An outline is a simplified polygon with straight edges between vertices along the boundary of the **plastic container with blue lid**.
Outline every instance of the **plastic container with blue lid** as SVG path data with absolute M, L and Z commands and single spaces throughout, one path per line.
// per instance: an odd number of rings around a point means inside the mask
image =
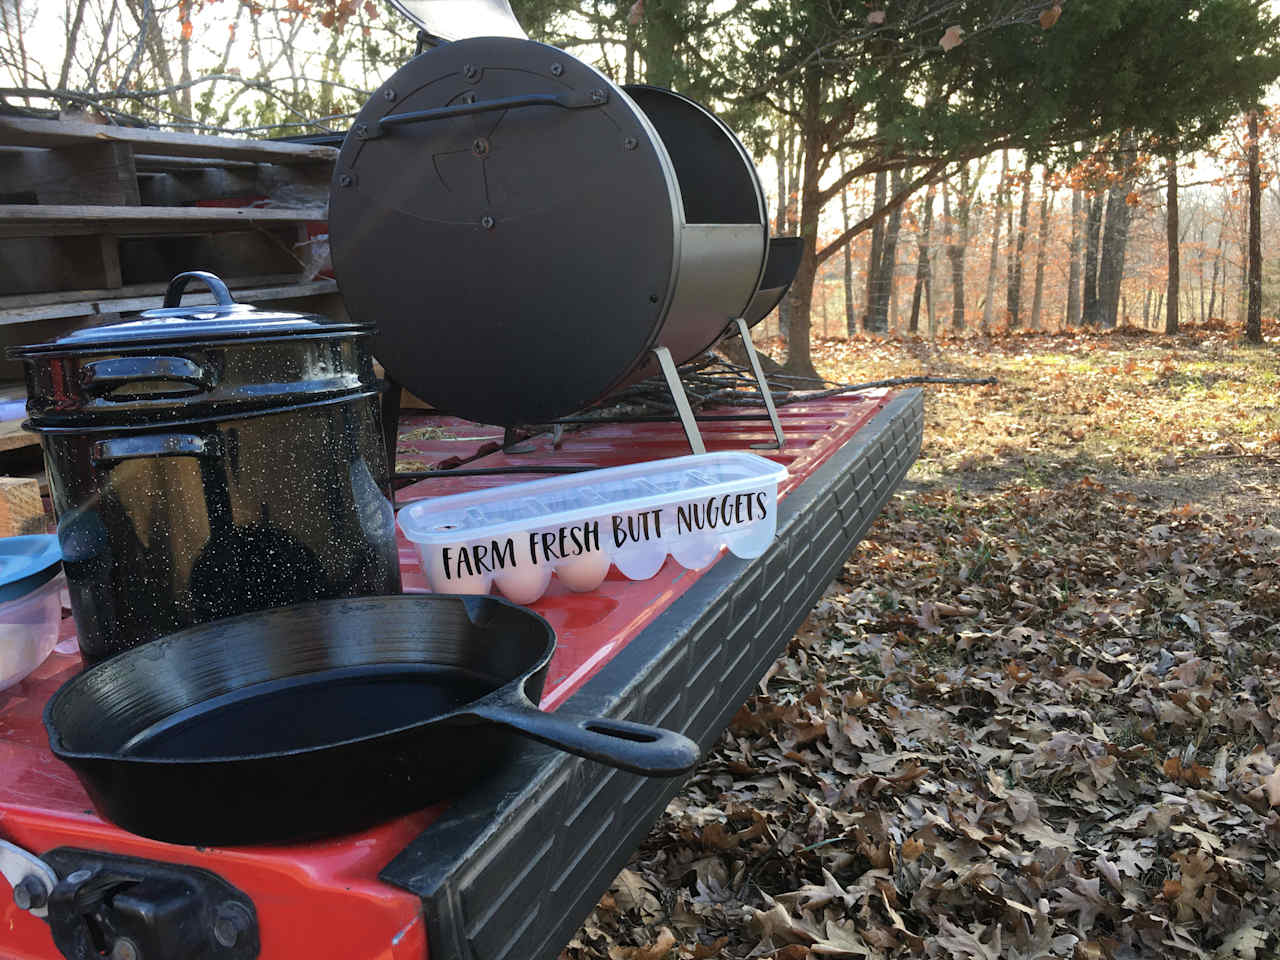
M 0 539 L 0 691 L 10 687 L 24 679 L 47 659 L 57 643 L 62 611 L 61 594 L 64 579 L 61 574 L 61 554 L 56 535 L 31 535 Z

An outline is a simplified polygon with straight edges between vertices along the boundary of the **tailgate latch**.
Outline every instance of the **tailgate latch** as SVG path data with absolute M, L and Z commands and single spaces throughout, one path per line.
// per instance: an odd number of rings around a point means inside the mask
M 42 858 L 60 878 L 48 893 L 47 916 L 55 945 L 68 960 L 108 957 L 112 960 L 255 960 L 260 948 L 256 910 L 247 896 L 210 871 L 194 867 L 69 848 L 57 848 Z

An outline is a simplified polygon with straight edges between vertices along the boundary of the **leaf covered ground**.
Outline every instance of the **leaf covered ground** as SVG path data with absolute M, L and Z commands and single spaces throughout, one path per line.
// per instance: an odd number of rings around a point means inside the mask
M 1243 348 L 1234 330 L 1216 325 L 1174 339 L 1135 334 L 1016 337 L 935 344 L 831 340 L 815 347 L 820 372 L 843 382 L 920 373 L 999 377 L 998 386 L 931 389 L 923 455 L 866 540 L 570 945 L 561 960 L 666 960 L 709 957 L 1009 958 L 1265 958 L 1280 950 L 1280 364 L 1274 347 Z

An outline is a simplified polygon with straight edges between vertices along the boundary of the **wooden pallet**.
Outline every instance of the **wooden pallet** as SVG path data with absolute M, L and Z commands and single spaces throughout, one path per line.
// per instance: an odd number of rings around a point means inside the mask
M 311 252 L 313 235 L 324 230 L 329 182 L 338 150 L 327 146 L 206 136 L 79 122 L 0 117 L 0 349 L 52 338 L 84 324 L 85 318 L 157 307 L 168 279 L 182 270 L 209 269 L 227 280 L 238 300 L 335 313 L 342 309 L 333 279 L 318 275 Z M 11 421 L 0 421 L 0 452 L 39 442 Z M 22 369 L 16 361 L 0 360 L 0 393 L 16 384 Z M 183 303 L 213 302 L 205 290 L 192 288 Z
M 182 269 L 202 268 L 228 275 L 295 272 L 306 281 L 309 258 L 297 248 L 327 216 L 328 186 L 337 152 L 333 147 L 193 135 L 75 122 L 0 117 L 0 296 L 121 288 L 162 281 Z

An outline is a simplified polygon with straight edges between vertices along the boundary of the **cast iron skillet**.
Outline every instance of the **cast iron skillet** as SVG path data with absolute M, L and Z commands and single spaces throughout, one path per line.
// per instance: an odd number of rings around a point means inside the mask
M 489 596 L 400 595 L 310 602 L 210 622 L 134 648 L 87 670 L 64 684 L 47 703 L 43 717 L 53 752 L 74 769 L 102 816 L 135 833 L 169 842 L 217 845 L 294 841 L 353 830 L 456 794 L 506 759 L 522 737 L 530 737 L 579 755 L 643 775 L 672 776 L 690 769 L 698 760 L 698 746 L 681 734 L 630 722 L 544 713 L 536 708 L 556 641 L 549 623 L 529 610 Z

